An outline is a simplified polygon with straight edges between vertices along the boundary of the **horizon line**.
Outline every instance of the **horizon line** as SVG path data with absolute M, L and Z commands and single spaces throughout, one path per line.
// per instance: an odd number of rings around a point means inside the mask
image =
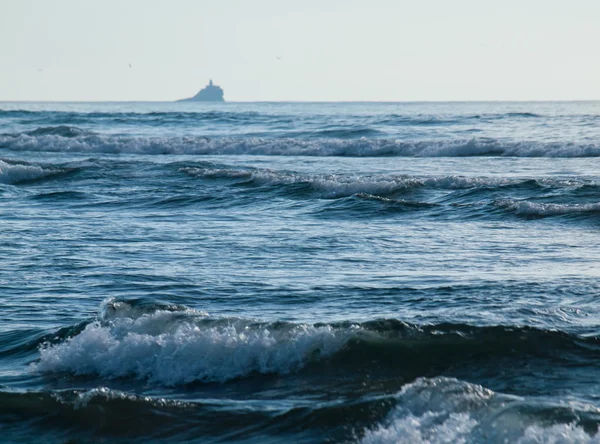
M 333 104 L 337 103 L 360 104 L 373 104 L 378 103 L 382 104 L 437 103 L 547 103 L 588 102 L 600 102 L 600 98 L 595 99 L 513 99 L 503 100 L 497 99 L 465 100 L 401 100 L 397 101 L 375 100 L 329 100 L 321 101 L 317 100 L 313 101 L 309 100 L 253 100 L 231 101 L 188 101 L 184 102 L 180 100 L 4 100 L 0 99 L 0 103 L 162 103 L 183 103 L 224 104 L 278 103 L 319 104 Z

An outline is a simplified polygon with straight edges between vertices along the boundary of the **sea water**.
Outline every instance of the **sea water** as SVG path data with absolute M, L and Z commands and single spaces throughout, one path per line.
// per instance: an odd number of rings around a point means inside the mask
M 0 442 L 307 442 L 407 443 L 508 442 L 598 442 L 600 409 L 600 102 L 548 103 L 0 103 Z

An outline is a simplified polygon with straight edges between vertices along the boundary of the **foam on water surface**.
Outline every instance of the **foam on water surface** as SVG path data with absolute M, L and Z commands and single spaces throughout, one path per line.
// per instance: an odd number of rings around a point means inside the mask
M 450 378 L 439 377 L 430 379 L 422 378 L 404 387 L 397 395 L 398 404 L 382 424 L 365 432 L 361 442 L 367 444 L 410 443 L 470 443 L 475 442 L 532 444 L 537 443 L 600 443 L 600 433 L 585 431 L 582 426 L 577 424 L 578 412 L 569 405 L 536 405 L 535 400 L 499 394 L 478 385 Z M 553 412 L 563 409 L 565 418 L 560 422 L 555 421 Z
M 464 442 L 597 442 L 599 423 L 600 314 L 598 310 L 600 103 L 241 103 L 207 104 L 151 103 L 0 104 L 0 419 L 2 439 L 8 442 L 160 442 Z
M 68 372 L 78 375 L 96 374 L 108 378 L 130 377 L 145 379 L 164 385 L 178 385 L 198 381 L 207 382 L 216 381 L 221 382 L 257 373 L 288 373 L 304 366 L 312 359 L 330 355 L 343 345 L 347 335 L 335 330 L 329 326 L 318 327 L 306 325 L 298 325 L 283 329 L 236 319 L 211 322 L 206 322 L 204 313 L 158 310 L 140 315 L 125 304 L 119 303 L 120 315 L 108 321 L 96 321 L 86 326 L 82 332 L 60 344 L 41 347 L 40 360 L 35 366 L 35 370 L 43 372 Z

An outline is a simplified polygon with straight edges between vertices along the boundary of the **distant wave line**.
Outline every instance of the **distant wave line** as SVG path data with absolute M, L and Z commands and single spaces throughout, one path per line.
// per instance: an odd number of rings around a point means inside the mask
M 446 140 L 406 140 L 394 138 L 325 138 L 319 137 L 312 139 L 260 137 L 149 137 L 107 136 L 69 127 L 48 127 L 22 133 L 0 135 L 0 149 L 40 152 L 62 152 L 153 155 L 157 154 L 228 155 L 302 156 L 325 157 L 335 156 L 348 157 L 458 157 L 481 156 L 525 157 L 600 157 L 600 142 L 590 142 L 502 141 L 485 138 Z

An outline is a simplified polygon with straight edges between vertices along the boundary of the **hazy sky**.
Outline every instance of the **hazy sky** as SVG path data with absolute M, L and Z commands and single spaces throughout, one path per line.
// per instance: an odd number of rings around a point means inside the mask
M 436 100 L 547 100 L 600 99 L 600 0 L 212 0 L 0 0 L 0 100 L 171 100 L 192 96 L 211 79 L 224 88 L 226 101 L 274 100 L 319 101 L 355 100 L 390 101 Z

